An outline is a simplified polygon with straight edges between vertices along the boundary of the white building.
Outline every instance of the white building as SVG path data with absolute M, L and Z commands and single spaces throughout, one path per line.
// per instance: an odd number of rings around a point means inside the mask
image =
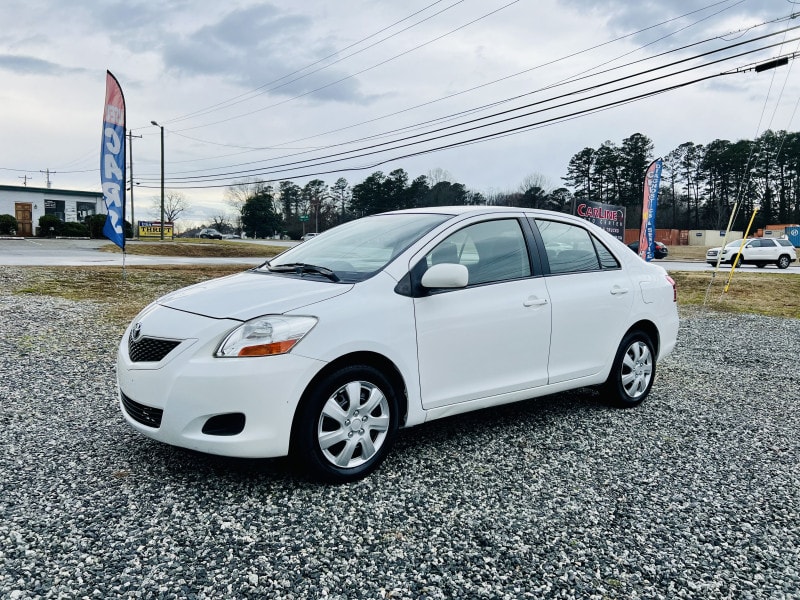
M 107 214 L 101 191 L 95 192 L 21 186 L 0 185 L 0 214 L 8 214 L 14 216 L 18 223 L 17 236 L 32 236 L 36 234 L 40 217 L 44 215 L 54 215 L 64 222 L 83 222 L 87 216 L 97 214 Z

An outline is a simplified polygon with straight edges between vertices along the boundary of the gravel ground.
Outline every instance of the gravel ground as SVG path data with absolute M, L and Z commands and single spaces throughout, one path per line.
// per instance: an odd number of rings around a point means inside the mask
M 592 391 L 584 390 L 440 421 L 402 432 L 392 454 L 379 471 L 362 483 L 323 487 L 294 477 L 284 460 L 254 461 L 223 459 L 167 447 L 132 433 L 119 415 L 114 390 L 114 353 L 121 329 L 102 324 L 99 306 L 44 297 L 14 296 L 9 291 L 21 278 L 19 269 L 0 268 L 0 583 L 0 598 L 552 598 L 800 598 L 800 402 L 798 369 L 790 352 L 800 341 L 800 321 L 684 310 L 678 350 L 661 363 L 653 395 L 638 409 L 623 411 L 606 408 Z

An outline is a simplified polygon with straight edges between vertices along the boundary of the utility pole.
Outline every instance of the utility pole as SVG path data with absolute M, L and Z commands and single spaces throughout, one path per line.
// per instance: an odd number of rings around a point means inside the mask
M 133 236 L 134 238 L 138 237 L 138 228 L 136 224 L 134 212 L 134 190 L 133 167 L 133 147 L 132 140 L 134 137 L 138 138 L 142 138 L 142 135 L 133 135 L 130 131 L 128 132 L 129 142 L 128 146 L 129 152 L 129 158 L 130 166 L 129 170 L 130 176 L 130 194 L 131 216 L 131 222 L 133 230 Z
M 45 171 L 40 170 L 40 173 L 45 174 L 46 174 L 46 185 L 47 189 L 51 189 L 50 173 L 54 174 L 57 172 L 51 172 L 48 167 L 48 169 L 44 170 Z
M 163 242 L 164 238 L 164 203 L 165 199 L 164 186 L 164 127 L 160 125 L 155 121 L 151 121 L 151 124 L 160 128 L 161 156 L 161 213 L 160 238 Z
M 30 177 L 26 174 L 23 176 L 18 176 L 18 178 L 23 179 L 23 184 L 26 188 L 27 184 L 27 179 Z

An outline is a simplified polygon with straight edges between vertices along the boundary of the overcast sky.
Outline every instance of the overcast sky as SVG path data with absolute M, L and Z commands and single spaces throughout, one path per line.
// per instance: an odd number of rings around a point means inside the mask
M 106 68 L 116 75 L 126 96 L 128 129 L 141 137 L 133 140 L 136 216 L 142 219 L 159 189 L 159 131 L 150 121 L 164 125 L 167 188 L 181 190 L 193 206 L 186 219 L 198 222 L 228 210 L 221 200 L 226 186 L 247 176 L 304 183 L 315 175 L 331 184 L 340 176 L 355 184 L 374 172 L 404 168 L 412 178 L 440 168 L 475 192 L 515 190 L 530 174 L 539 174 L 558 188 L 570 158 L 580 150 L 641 132 L 653 140 L 657 157 L 688 141 L 705 144 L 713 140 L 752 138 L 767 128 L 796 130 L 792 117 L 800 95 L 800 80 L 793 64 L 758 74 L 746 68 L 798 49 L 798 41 L 800 20 L 787 18 L 799 7 L 787 0 L 680 0 L 669 2 L 614 0 L 405 0 L 277 1 L 217 0 L 108 1 L 4 0 L 0 5 L 0 132 L 0 184 L 44 187 L 48 168 L 53 188 L 100 190 L 99 159 Z M 632 101 L 637 96 L 736 69 L 741 71 Z M 414 156 L 400 157 L 455 144 L 463 145 Z

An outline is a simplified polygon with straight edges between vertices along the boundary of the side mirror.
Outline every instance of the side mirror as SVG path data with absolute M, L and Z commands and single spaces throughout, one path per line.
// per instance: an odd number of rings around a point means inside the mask
M 447 263 L 442 263 L 431 266 L 423 275 L 421 281 L 421 285 L 427 289 L 442 288 L 462 288 L 467 286 L 469 278 L 469 273 L 467 267 L 461 264 Z

